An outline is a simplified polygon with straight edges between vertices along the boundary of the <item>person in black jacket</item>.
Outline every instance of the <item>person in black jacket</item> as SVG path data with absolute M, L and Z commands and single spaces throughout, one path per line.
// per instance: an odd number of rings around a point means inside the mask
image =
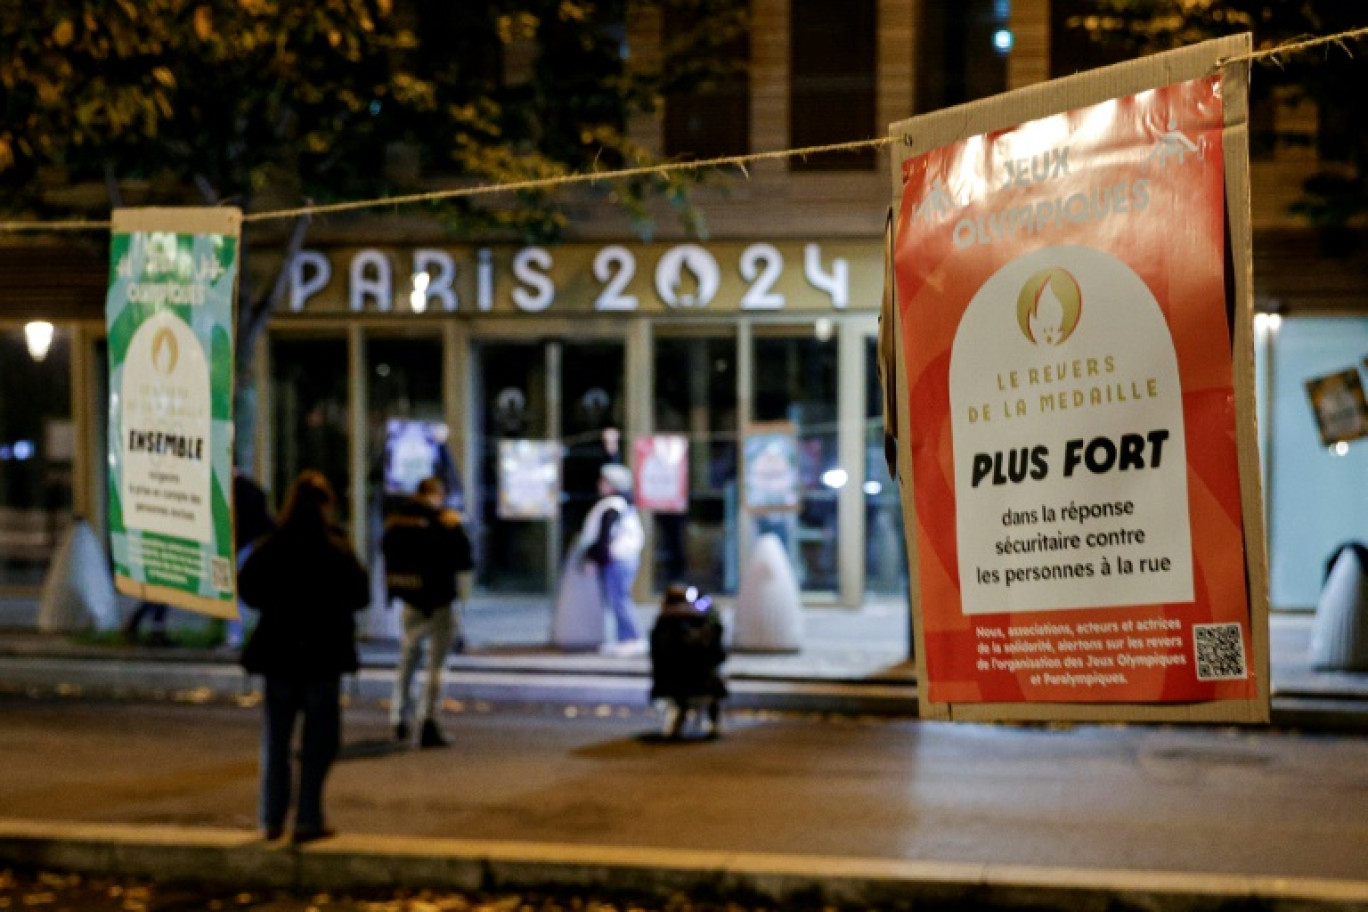
M 298 796 L 291 839 L 296 845 L 333 834 L 325 823 L 322 804 L 324 782 L 341 743 L 340 678 L 358 669 L 354 613 L 366 607 L 370 598 L 368 576 L 342 534 L 331 525 L 334 497 L 326 478 L 317 471 L 306 471 L 291 485 L 277 530 L 260 541 L 242 567 L 238 580 L 240 597 L 261 616 L 242 653 L 242 666 L 250 673 L 265 676 L 265 693 L 259 821 L 268 840 L 281 837 L 291 804 L 292 778 L 292 744 L 297 717 L 303 717 Z
M 650 647 L 652 678 L 651 700 L 668 700 L 664 725 L 665 734 L 671 738 L 680 738 L 692 707 L 701 706 L 706 712 L 706 736 L 720 736 L 721 701 L 729 694 L 720 668 L 726 657 L 723 641 L 723 626 L 719 615 L 706 598 L 698 598 L 695 590 L 679 585 L 671 585 L 666 591 L 660 612 L 651 632 Z
M 457 633 L 457 615 L 453 604 L 458 598 L 458 574 L 472 569 L 470 542 L 456 511 L 444 508 L 446 493 L 443 481 L 435 476 L 422 480 L 412 498 L 387 519 L 382 540 L 388 596 L 402 601 L 403 639 L 391 705 L 390 719 L 396 741 L 408 741 L 413 708 L 412 684 L 424 642 L 427 650 L 426 683 L 420 714 L 420 748 L 441 747 L 447 743 L 437 723 L 442 686 L 441 676 L 446 656 Z

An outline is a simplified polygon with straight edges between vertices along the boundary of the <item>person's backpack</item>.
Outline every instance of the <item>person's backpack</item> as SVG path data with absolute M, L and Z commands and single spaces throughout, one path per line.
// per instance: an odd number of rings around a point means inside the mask
M 450 604 L 456 595 L 456 574 L 472 568 L 469 539 L 461 526 L 447 527 L 431 517 L 413 513 L 400 513 L 388 519 L 382 541 L 382 550 L 385 560 L 387 592 L 390 598 L 398 598 L 419 609 L 429 611 Z
M 601 514 L 597 538 L 586 550 L 586 558 L 601 566 L 612 560 L 633 560 L 638 557 L 644 544 L 644 530 L 636 510 L 623 498 L 617 497 L 615 502 Z

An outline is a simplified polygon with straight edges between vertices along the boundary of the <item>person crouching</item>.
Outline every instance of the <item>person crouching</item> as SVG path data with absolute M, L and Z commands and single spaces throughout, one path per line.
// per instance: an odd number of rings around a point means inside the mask
M 651 699 L 668 701 L 662 732 L 671 739 L 681 738 L 691 711 L 700 710 L 705 714 L 703 733 L 708 737 L 719 737 L 721 730 L 721 701 L 728 696 L 728 690 L 720 669 L 726 657 L 723 641 L 723 625 L 720 617 L 707 598 L 698 598 L 695 589 L 673 584 L 665 592 L 661 609 L 650 635 L 652 675 Z

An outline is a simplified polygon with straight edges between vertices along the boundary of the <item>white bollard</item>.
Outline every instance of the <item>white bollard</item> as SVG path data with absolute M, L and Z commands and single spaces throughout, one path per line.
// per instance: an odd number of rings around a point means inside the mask
M 1318 669 L 1345 671 L 1368 671 L 1368 570 L 1363 563 L 1364 558 L 1351 546 L 1339 552 L 1318 600 L 1312 627 L 1310 646 L 1311 665 Z
M 561 572 L 552 619 L 551 642 L 558 648 L 570 651 L 596 650 L 604 643 L 606 635 L 604 613 L 597 572 L 587 572 L 583 569 L 584 551 L 577 544 L 568 552 Z
M 115 592 L 107 559 L 96 535 L 87 522 L 79 518 L 68 528 L 47 572 L 41 594 L 37 625 L 40 632 L 77 632 L 94 628 L 101 631 L 118 629 L 120 621 Z
M 781 540 L 773 533 L 765 533 L 756 541 L 743 575 L 735 606 L 734 648 L 740 651 L 792 652 L 801 651 L 803 628 L 800 590 L 793 569 Z

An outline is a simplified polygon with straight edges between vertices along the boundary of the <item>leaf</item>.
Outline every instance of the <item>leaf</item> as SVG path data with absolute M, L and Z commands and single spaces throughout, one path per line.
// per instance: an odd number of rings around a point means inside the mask
M 212 12 L 209 6 L 201 5 L 195 9 L 194 20 L 194 32 L 201 41 L 207 41 L 213 34 Z
M 74 40 L 75 30 L 73 22 L 69 19 L 64 19 L 53 29 L 52 36 L 53 42 L 59 47 L 66 47 Z
M 152 75 L 155 80 L 162 85 L 168 88 L 174 88 L 176 83 L 175 77 L 168 67 L 159 66 L 152 69 Z

